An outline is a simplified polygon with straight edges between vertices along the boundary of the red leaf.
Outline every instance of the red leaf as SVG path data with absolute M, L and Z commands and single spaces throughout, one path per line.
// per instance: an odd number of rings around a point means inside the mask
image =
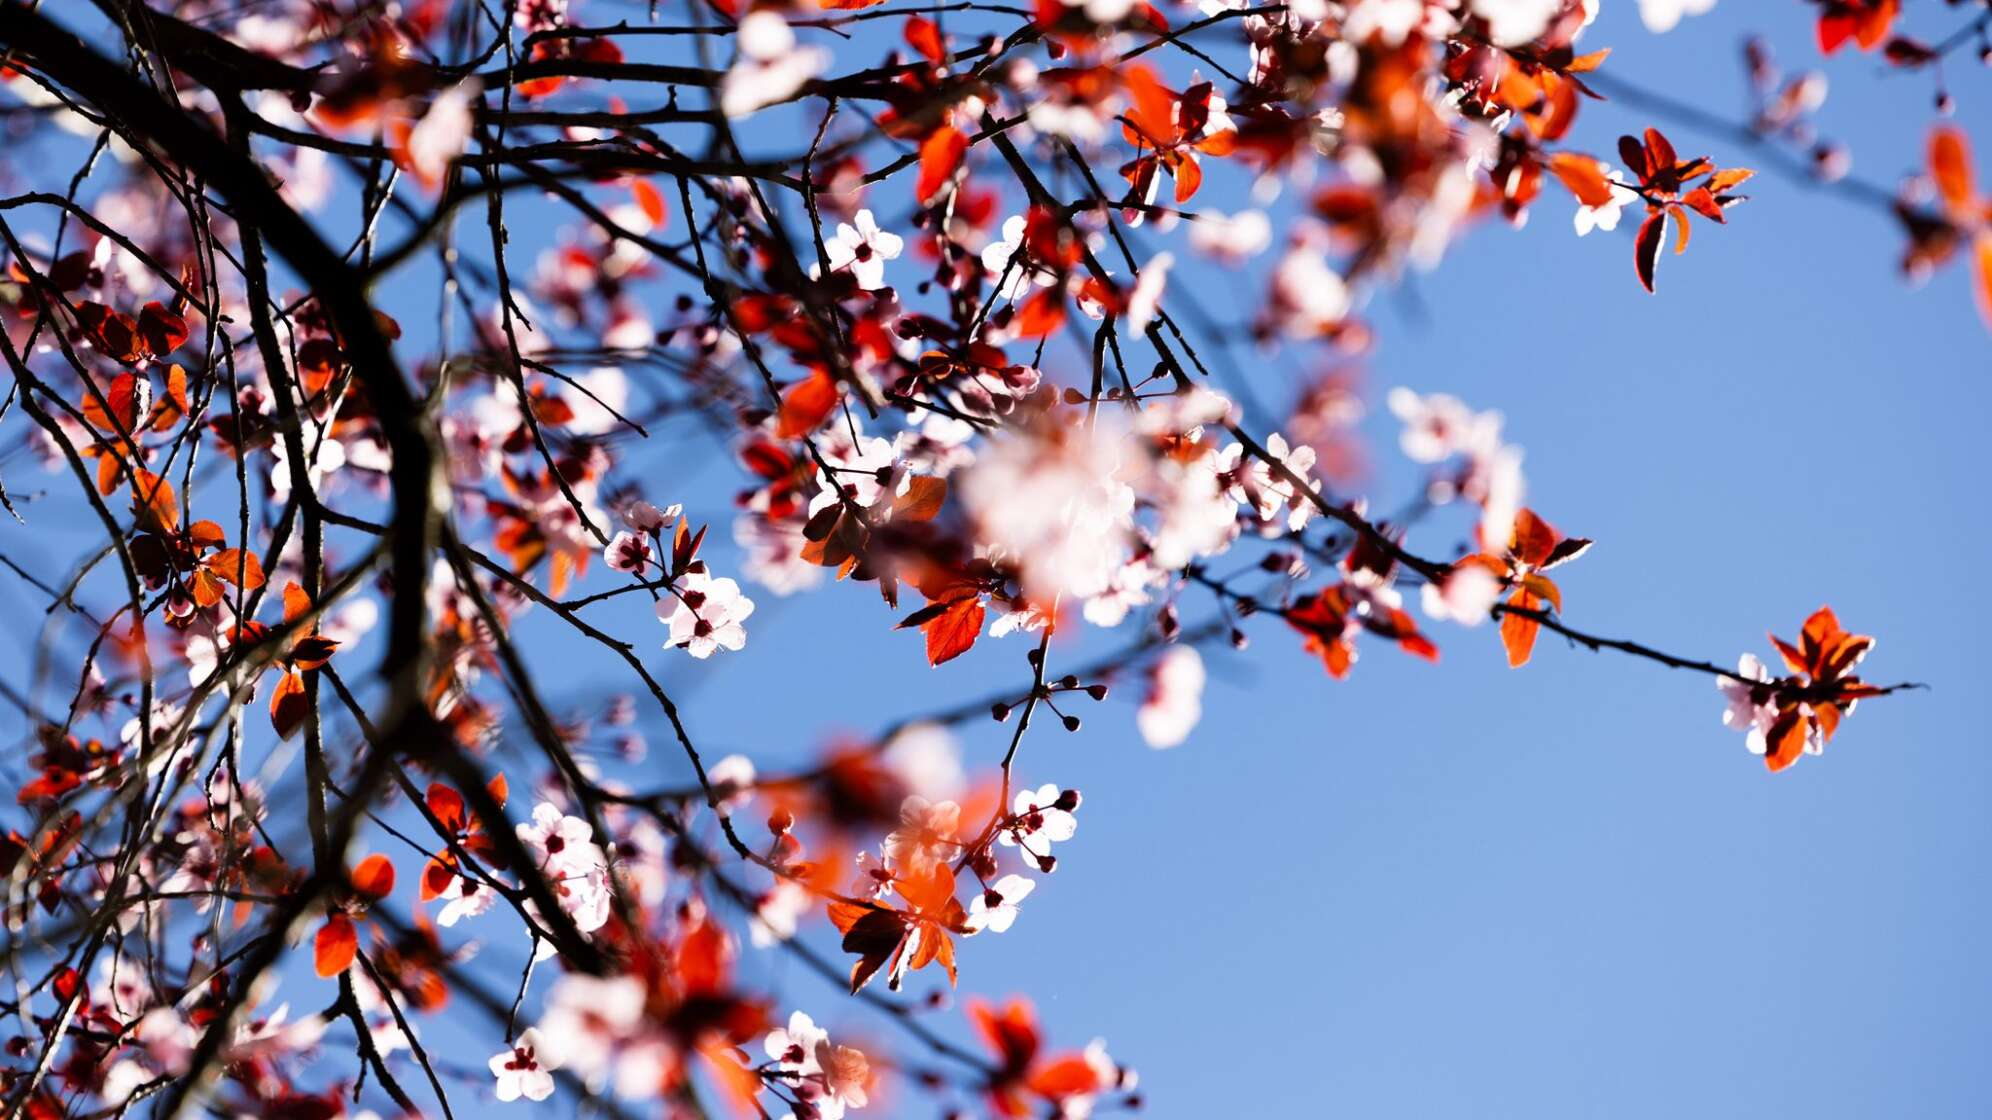
M 829 416 L 839 400 L 837 384 L 826 372 L 819 370 L 807 378 L 791 386 L 782 393 L 777 433 L 780 438 L 793 439 L 811 432 Z
M 447 830 L 460 832 L 466 823 L 465 804 L 461 794 L 441 782 L 430 784 L 425 794 L 425 800 L 430 810 Z
M 314 963 L 318 976 L 328 978 L 341 974 L 353 963 L 358 947 L 357 932 L 351 919 L 343 913 L 332 913 L 316 935 L 314 947 Z
M 1043 337 L 1055 330 L 1064 322 L 1066 315 L 1064 296 L 1061 288 L 1055 286 L 1040 289 L 1025 301 L 1014 321 L 1013 326 L 1021 338 Z
M 937 64 L 945 62 L 947 53 L 943 37 L 938 26 L 934 21 L 916 15 L 908 18 L 904 24 L 903 33 L 906 41 L 928 60 Z
M 1657 129 L 1649 128 L 1644 130 L 1645 148 L 1648 154 L 1648 165 L 1655 174 L 1675 167 L 1679 161 L 1675 150 L 1669 141 Z
M 920 173 L 916 187 L 916 200 L 923 205 L 930 201 L 952 178 L 963 162 L 969 143 L 967 135 L 952 126 L 943 126 L 928 136 L 920 145 Z

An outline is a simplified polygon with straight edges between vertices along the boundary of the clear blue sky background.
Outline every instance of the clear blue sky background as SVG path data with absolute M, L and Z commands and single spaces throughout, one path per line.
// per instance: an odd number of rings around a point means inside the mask
M 1018 778 L 1082 788 L 1081 828 L 1012 931 L 963 946 L 964 993 L 1033 992 L 1054 1041 L 1075 1046 L 1098 1034 L 1141 1073 L 1152 1116 L 1982 1116 L 1991 1110 L 1986 803 L 1992 780 L 1981 702 L 1983 576 L 1992 554 L 1980 508 L 1988 339 L 1957 270 L 1913 293 L 1894 274 L 1901 241 L 1889 216 L 1766 174 L 1726 230 L 1699 223 L 1688 256 L 1662 260 L 1657 298 L 1634 282 L 1629 230 L 1577 240 L 1554 187 L 1525 231 L 1480 227 L 1407 297 L 1385 293 L 1368 307 L 1382 340 L 1369 366 L 1378 503 L 1392 508 L 1413 486 L 1380 394 L 1400 383 L 1505 411 L 1510 438 L 1527 447 L 1531 505 L 1599 545 L 1561 579 L 1573 624 L 1726 663 L 1830 601 L 1850 629 L 1879 636 L 1870 676 L 1932 681 L 1932 691 L 1865 704 L 1827 753 L 1774 778 L 1725 727 L 1710 680 L 1543 640 L 1532 666 L 1510 673 L 1490 630 L 1436 629 L 1445 660 L 1434 667 L 1371 645 L 1348 682 L 1331 682 L 1280 625 L 1258 622 L 1249 654 L 1213 653 L 1204 722 L 1183 748 L 1153 753 L 1134 734 L 1127 687 L 1070 736 L 1048 723 L 1024 743 Z M 779 601 L 763 594 L 746 651 L 701 664 L 654 647 L 663 633 L 640 609 L 595 608 L 622 636 L 645 642 L 709 754 L 745 750 L 769 769 L 813 755 L 828 726 L 863 732 L 901 714 L 1025 681 L 1022 640 L 997 641 L 936 672 L 865 586 Z M 1615 0 L 1585 42 L 1614 46 L 1613 71 L 1742 117 L 1741 36 L 1765 30 L 1788 67 L 1817 64 L 1802 4 L 1729 1 L 1664 38 L 1645 33 L 1629 0 Z M 1837 87 L 1820 120 L 1879 182 L 1920 168 L 1931 85 L 1850 53 L 1825 64 Z M 680 452 L 653 457 L 645 488 L 723 526 L 733 475 Z M 544 691 L 573 711 L 596 703 L 612 663 L 559 646 L 541 617 L 520 627 L 546 643 Z M 763 966 L 795 1005 L 840 1030 L 886 1036 L 891 1028 L 778 959 Z M 1260 288 L 1179 255 L 1172 287 L 1235 322 Z M 1653 119 L 1590 103 L 1573 140 L 1599 153 Z M 1992 87 L 1963 55 L 1954 75 L 1966 125 L 1983 122 Z M 976 721 L 962 737 L 971 766 L 994 766 L 1010 729 Z M 1679 148 L 1747 166 L 1749 153 L 1662 121 Z M 470 1070 L 498 1045 L 431 1026 Z M 656 729 L 646 783 L 682 769 Z M 742 139 L 790 150 L 796 135 L 772 122 Z M 1257 394 L 1283 402 L 1291 370 L 1265 372 Z M 1218 176 L 1201 202 L 1235 210 L 1237 190 Z M 1441 553 L 1457 532 L 1450 523 L 1412 540 Z M 1108 642 L 1054 650 L 1054 670 Z M 328 990 L 294 976 L 301 1009 Z M 514 221 L 522 246 L 551 236 Z

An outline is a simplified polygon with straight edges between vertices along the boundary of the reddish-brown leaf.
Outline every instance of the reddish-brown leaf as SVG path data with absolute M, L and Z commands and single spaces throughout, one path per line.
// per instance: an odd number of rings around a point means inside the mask
M 1637 234 L 1635 246 L 1635 259 L 1636 273 L 1643 287 L 1651 294 L 1655 289 L 1655 273 L 1665 233 L 1666 210 L 1655 210 L 1646 217 Z
M 150 301 L 142 308 L 137 323 L 138 333 L 145 347 L 153 357 L 162 357 L 177 349 L 187 341 L 189 333 L 185 319 L 158 301 Z
M 926 651 L 931 666 L 937 666 L 967 651 L 980 636 L 986 611 L 978 597 L 970 596 L 950 602 L 943 611 L 922 623 L 920 628 L 926 637 Z
M 179 510 L 176 494 L 171 484 L 162 477 L 150 471 L 134 468 L 132 472 L 131 487 L 135 518 L 139 528 L 163 534 L 171 534 L 177 530 L 179 523 Z
M 893 509 L 895 518 L 917 521 L 931 520 L 938 514 L 948 493 L 948 485 L 945 479 L 933 476 L 916 475 L 909 478 L 906 483 L 906 492 L 895 499 Z
M 303 677 L 298 673 L 288 671 L 281 674 L 271 696 L 269 708 L 273 726 L 281 738 L 288 739 L 300 728 L 308 712 L 308 704 Z
M 1772 772 L 1779 772 L 1791 766 L 1803 752 L 1807 738 L 1808 726 L 1804 717 L 1795 705 L 1781 711 L 1766 735 L 1765 761 Z
M 1726 223 L 1726 217 L 1722 207 L 1709 188 L 1704 186 L 1688 192 L 1683 198 L 1683 202 L 1698 213 L 1718 223 Z

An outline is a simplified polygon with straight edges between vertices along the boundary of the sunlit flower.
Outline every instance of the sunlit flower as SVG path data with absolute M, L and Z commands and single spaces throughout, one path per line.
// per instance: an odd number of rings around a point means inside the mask
M 879 227 L 871 210 L 864 209 L 855 214 L 854 223 L 840 223 L 833 238 L 826 241 L 825 250 L 831 271 L 849 270 L 862 289 L 874 290 L 884 286 L 884 263 L 900 256 L 904 243 L 902 238 Z
M 554 1087 L 553 1076 L 538 1060 L 539 1034 L 535 1029 L 527 1028 L 509 1048 L 490 1058 L 488 1065 L 496 1080 L 496 1098 L 502 1102 L 514 1101 L 522 1096 L 531 1101 L 542 1101 L 552 1094 Z
M 746 636 L 742 622 L 754 612 L 754 602 L 742 594 L 736 581 L 730 578 L 715 579 L 704 573 L 693 572 L 675 583 L 674 593 L 660 600 L 656 608 L 659 618 L 670 627 L 670 645 L 685 649 L 695 658 L 706 659 L 719 649 L 737 651 L 744 647 Z
M 971 932 L 987 931 L 997 933 L 1005 932 L 1014 922 L 1018 914 L 1018 904 L 1035 889 L 1035 881 L 1020 875 L 1013 874 L 1004 876 L 972 899 L 965 925 Z

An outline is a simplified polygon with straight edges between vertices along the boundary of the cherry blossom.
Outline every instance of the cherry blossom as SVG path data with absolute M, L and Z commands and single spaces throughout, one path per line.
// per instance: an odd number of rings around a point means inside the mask
M 1641 19 L 1648 30 L 1655 33 L 1663 33 L 1673 30 L 1685 16 L 1705 14 L 1714 8 L 1716 0 L 1638 0 Z
M 1498 46 L 1509 47 L 1523 46 L 1547 32 L 1551 20 L 1562 8 L 1562 0 L 1471 0 L 1470 10 L 1487 21 L 1489 38 Z
M 1011 874 L 1002 877 L 971 900 L 966 926 L 971 931 L 1001 933 L 1008 930 L 1018 916 L 1018 904 L 1036 888 L 1036 882 L 1021 875 Z
M 659 618 L 671 628 L 669 646 L 686 649 L 694 658 L 706 659 L 719 649 L 737 651 L 745 647 L 746 635 L 742 622 L 753 614 L 755 603 L 742 594 L 736 581 L 730 578 L 715 579 L 699 571 L 688 575 L 676 583 L 670 596 L 659 600 L 656 610 Z
M 1202 658 L 1192 646 L 1177 645 L 1165 652 L 1149 669 L 1149 688 L 1136 716 L 1137 726 L 1145 742 L 1157 749 L 1177 746 L 1185 740 L 1201 718 L 1202 710 L 1201 700 L 1206 674 Z
M 1479 565 L 1462 565 L 1448 572 L 1442 580 L 1427 582 L 1421 589 L 1421 604 L 1426 615 L 1434 620 L 1451 621 L 1470 626 L 1484 622 L 1503 591 L 1500 581 L 1484 567 Z
M 740 20 L 737 38 L 740 56 L 725 75 L 720 88 L 720 108 L 729 117 L 742 117 L 789 97 L 829 64 L 828 52 L 816 46 L 798 46 L 789 24 L 778 12 L 759 8 Z
M 1001 844 L 1020 847 L 1040 870 L 1051 871 L 1057 863 L 1051 852 L 1051 844 L 1068 840 L 1076 833 L 1077 824 L 1075 815 L 1080 799 L 1077 790 L 1061 790 L 1056 784 L 1045 784 L 1037 789 L 1017 792 L 1012 807 L 1012 824 L 998 837 Z
M 1104 592 L 1128 548 L 1135 497 L 1131 488 L 1117 477 L 1124 457 L 1120 439 L 1102 426 L 1092 429 L 1047 428 L 1039 438 L 1014 437 L 994 443 L 961 478 L 960 493 L 985 540 L 1003 556 L 1021 565 L 1026 595 L 1047 604 L 1063 594 L 1084 597 Z
M 811 1016 L 799 1010 L 792 1013 L 785 1028 L 777 1028 L 766 1035 L 762 1046 L 775 1068 L 775 1076 L 798 1096 L 798 1115 L 811 1115 L 823 1120 L 841 1120 L 847 1109 L 863 1108 L 868 1102 L 868 1088 L 871 1078 L 869 1063 L 862 1051 L 849 1046 L 833 1045 L 827 1032 L 817 1027 Z
M 1229 267 L 1237 267 L 1245 261 L 1260 254 L 1270 245 L 1272 236 L 1271 224 L 1265 213 L 1258 210 L 1245 210 L 1229 216 L 1213 211 L 1205 211 L 1190 227 L 1190 242 L 1196 249 L 1211 256 Z M 1415 6 L 1422 6 L 1422 0 L 1408 0 Z
M 622 1049 L 637 1038 L 642 1028 L 645 997 L 643 986 L 636 978 L 627 975 L 605 978 L 576 973 L 563 976 L 550 992 L 545 1013 L 538 1024 L 536 1060 L 549 1069 L 569 1071 L 594 1088 L 605 1085 Z
M 474 118 L 473 109 L 477 102 L 480 91 L 477 81 L 465 81 L 452 86 L 436 97 L 422 118 L 409 133 L 406 144 L 406 156 L 409 169 L 426 188 L 435 189 L 440 185 L 450 163 L 463 153 L 471 132 Z
M 623 531 L 616 534 L 604 550 L 606 561 L 611 570 L 640 574 L 651 563 L 652 551 L 648 538 L 633 532 Z
M 1136 333 L 1144 333 L 1158 312 L 1168 272 L 1174 261 L 1173 255 L 1165 252 L 1156 254 L 1142 271 L 1130 293 L 1125 314 L 1130 330 Z
M 834 271 L 848 270 L 862 289 L 873 290 L 884 287 L 884 263 L 898 258 L 904 246 L 903 238 L 879 228 L 871 210 L 863 209 L 857 212 L 853 223 L 839 223 L 834 237 L 826 240 L 825 246 L 830 269 Z
M 496 1079 L 496 1098 L 503 1103 L 523 1098 L 532 1101 L 543 1101 L 554 1092 L 554 1078 L 538 1059 L 539 1031 L 529 1028 L 520 1034 L 511 1046 L 490 1058 L 488 1065 Z
M 1737 672 L 1739 679 L 1718 676 L 1715 683 L 1727 703 L 1721 718 L 1724 726 L 1747 731 L 1746 746 L 1753 755 L 1764 755 L 1767 750 L 1767 734 L 1779 715 L 1770 691 L 1758 686 L 1770 680 L 1767 668 L 1755 655 L 1746 653 L 1739 659 Z M 1807 753 L 1819 753 L 1823 745 L 1808 740 Z
M 1595 229 L 1609 232 L 1617 228 L 1621 213 L 1625 206 L 1636 197 L 1630 189 L 1613 189 L 1610 193 L 1610 200 L 1605 204 L 1594 206 L 1580 204 L 1574 218 L 1574 227 L 1578 236 L 1586 236 Z M 1624 188 L 1626 184 L 1622 172 L 1617 169 L 1610 169 L 1606 174 L 1606 180 L 1617 188 Z

